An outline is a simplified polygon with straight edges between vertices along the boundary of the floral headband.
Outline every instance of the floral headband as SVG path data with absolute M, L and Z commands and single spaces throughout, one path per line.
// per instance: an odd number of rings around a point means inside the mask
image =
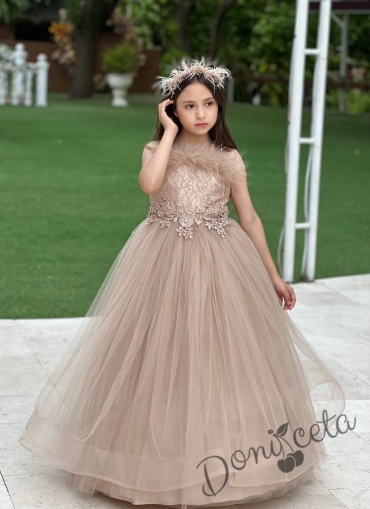
M 169 77 L 156 76 L 160 80 L 154 84 L 154 87 L 162 89 L 162 94 L 165 95 L 170 94 L 171 98 L 178 86 L 185 78 L 192 77 L 196 75 L 202 75 L 211 82 L 214 87 L 224 88 L 223 82 L 225 78 L 231 78 L 231 73 L 228 69 L 220 67 L 215 67 L 204 64 L 206 63 L 203 56 L 200 61 L 194 60 L 192 64 L 188 65 L 187 64 L 184 59 L 179 67 L 172 70 Z

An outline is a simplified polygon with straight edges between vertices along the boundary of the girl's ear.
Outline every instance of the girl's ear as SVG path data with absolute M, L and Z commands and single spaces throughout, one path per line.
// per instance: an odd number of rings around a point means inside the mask
M 174 111 L 174 115 L 178 117 L 178 115 L 176 111 Z

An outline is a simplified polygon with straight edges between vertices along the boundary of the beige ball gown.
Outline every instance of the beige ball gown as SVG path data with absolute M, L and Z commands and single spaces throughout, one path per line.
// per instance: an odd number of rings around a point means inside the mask
M 317 429 L 324 408 L 330 418 L 343 412 L 345 405 L 344 393 L 340 385 L 282 307 L 267 271 L 253 242 L 236 220 L 229 218 L 227 206 L 232 180 L 247 171 L 239 152 L 182 143 L 172 147 L 165 179 L 157 192 L 151 196 L 148 215 L 132 233 L 115 260 L 76 334 L 37 399 L 34 409 L 19 440 L 23 446 L 48 462 L 70 473 L 71 489 L 90 494 L 97 492 L 138 505 L 159 504 L 181 508 L 226 505 L 264 500 L 284 494 L 320 471 L 328 455 Z M 159 142 L 149 142 L 148 148 L 155 150 Z

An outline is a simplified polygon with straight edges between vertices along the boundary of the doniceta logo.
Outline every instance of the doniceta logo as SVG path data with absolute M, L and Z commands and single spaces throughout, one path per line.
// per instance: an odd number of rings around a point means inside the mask
M 309 433 L 309 440 L 305 443 L 299 443 L 297 440 L 297 433 L 301 438 L 305 438 L 305 432 L 302 427 L 296 429 L 293 434 L 293 440 L 296 446 L 300 448 L 295 451 L 289 443 L 284 437 L 287 433 L 289 422 L 280 425 L 275 434 L 271 428 L 268 433 L 276 439 L 280 446 L 278 452 L 274 450 L 274 443 L 271 439 L 270 446 L 270 454 L 267 456 L 263 446 L 259 446 L 256 451 L 253 447 L 249 448 L 249 453 L 247 459 L 241 450 L 236 450 L 231 456 L 231 463 L 234 468 L 238 470 L 242 470 L 249 459 L 252 451 L 255 459 L 256 464 L 258 464 L 258 452 L 261 448 L 264 459 L 268 459 L 272 456 L 276 457 L 283 453 L 283 458 L 277 461 L 277 468 L 287 474 L 304 463 L 304 455 L 301 449 L 308 447 L 312 440 L 316 442 L 322 441 L 327 433 L 331 438 L 335 438 L 339 434 L 344 434 L 349 430 L 354 430 L 356 423 L 356 416 L 354 419 L 354 425 L 351 427 L 345 414 L 340 414 L 337 418 L 335 423 L 337 432 L 334 436 L 331 434 L 327 426 L 329 421 L 335 418 L 335 415 L 328 420 L 327 410 L 323 410 L 322 416 L 323 420 L 315 422 L 311 427 Z M 207 496 L 214 496 L 222 490 L 228 481 L 229 475 L 229 470 L 227 462 L 223 457 L 215 455 L 216 456 L 210 456 L 202 460 L 197 466 L 197 468 L 208 459 L 215 458 L 219 459 L 224 466 L 225 470 L 225 479 L 223 484 L 218 491 L 214 490 L 209 478 L 206 463 L 204 463 L 204 473 L 207 484 L 211 492 L 207 494 L 203 484 L 202 491 Z M 339 419 L 344 416 L 344 422 L 348 426 L 343 432 L 339 427 Z M 318 423 L 324 423 L 324 432 L 320 439 L 315 438 L 321 431 Z M 289 446 L 291 452 L 285 455 L 284 447 L 282 441 Z M 240 453 L 244 459 L 237 460 L 236 453 Z M 244 465 L 240 467 L 234 464 L 234 459 Z M 316 432 L 312 431 L 316 426 Z

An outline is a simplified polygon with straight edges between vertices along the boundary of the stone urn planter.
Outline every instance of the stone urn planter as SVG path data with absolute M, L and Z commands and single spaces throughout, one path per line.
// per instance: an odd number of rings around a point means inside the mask
M 134 77 L 137 75 L 137 70 L 146 62 L 146 55 L 139 50 L 136 46 L 125 40 L 124 42 L 114 47 L 106 49 L 103 55 L 103 69 L 106 74 L 106 80 L 112 91 L 113 98 L 111 105 L 115 107 L 124 107 L 129 105 L 127 98 L 127 92 L 133 82 Z
M 124 107 L 128 105 L 127 96 L 127 92 L 133 82 L 134 77 L 134 73 L 126 73 L 122 74 L 118 73 L 108 73 L 106 76 L 108 85 L 112 90 L 113 99 L 112 100 L 111 105 L 115 107 Z

